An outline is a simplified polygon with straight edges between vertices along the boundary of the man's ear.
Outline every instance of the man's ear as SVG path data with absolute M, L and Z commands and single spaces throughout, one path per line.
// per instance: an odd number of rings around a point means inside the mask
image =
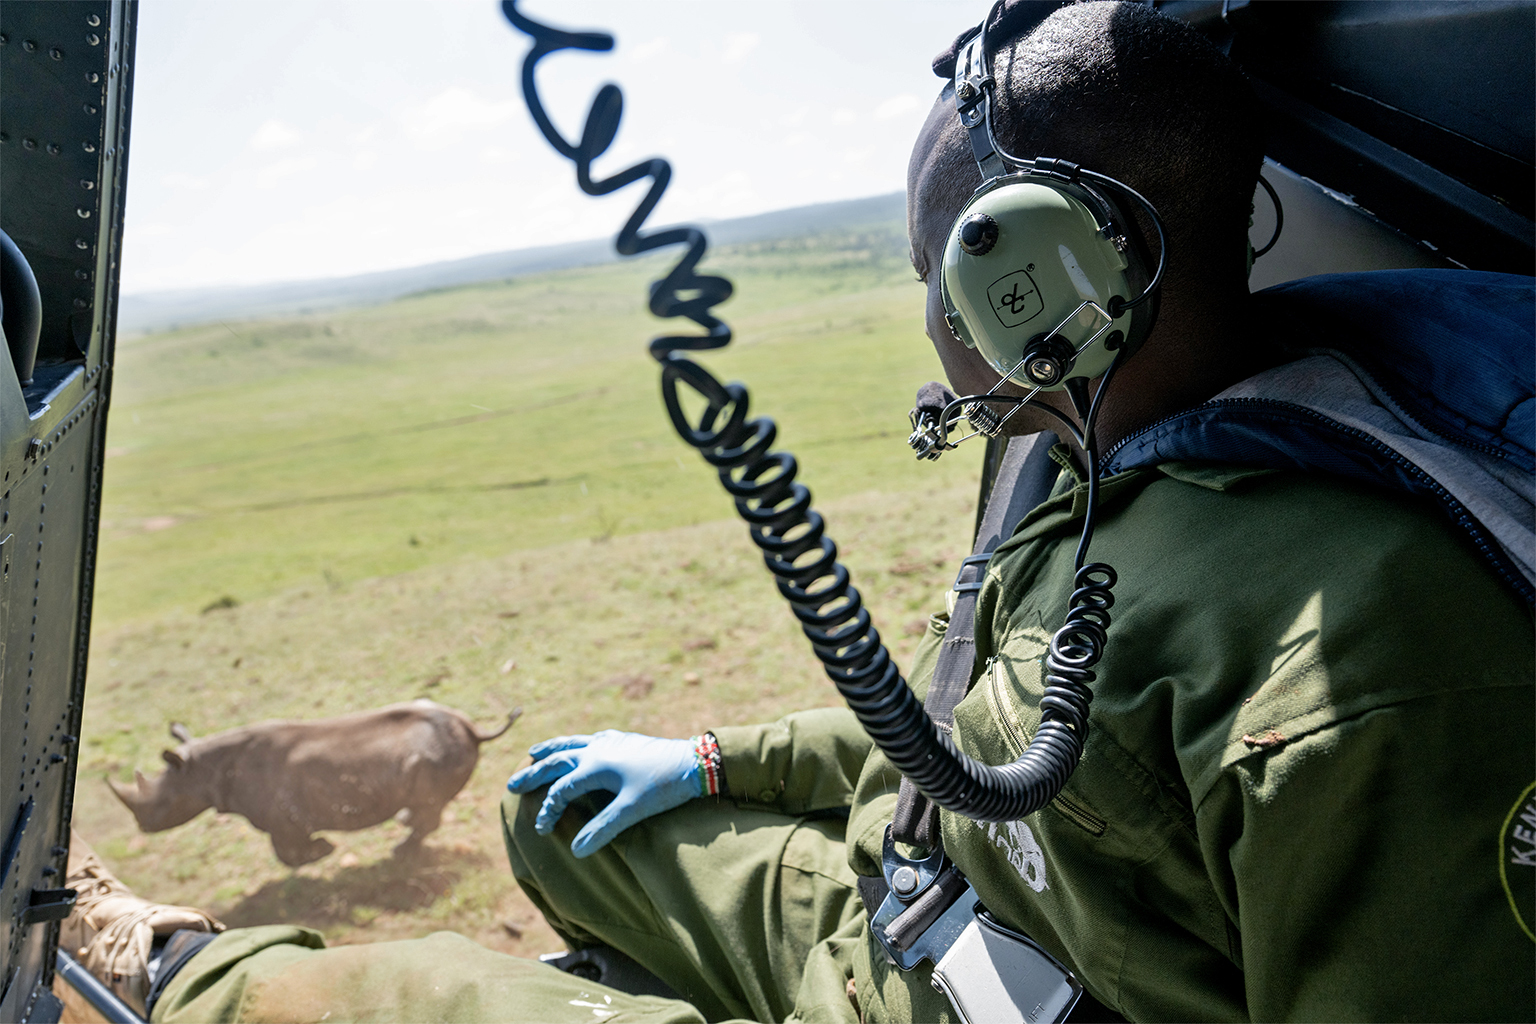
M 185 766 L 185 759 L 175 751 L 167 749 L 162 752 L 162 757 L 165 762 L 170 768 L 179 770 Z

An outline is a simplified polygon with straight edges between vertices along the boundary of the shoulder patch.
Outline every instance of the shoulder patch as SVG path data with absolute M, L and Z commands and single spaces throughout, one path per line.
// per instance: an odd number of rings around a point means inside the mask
M 1512 910 L 1520 927 L 1529 938 L 1536 941 L 1536 878 L 1536 783 L 1531 783 L 1515 802 L 1504 822 L 1499 837 L 1499 876 Z

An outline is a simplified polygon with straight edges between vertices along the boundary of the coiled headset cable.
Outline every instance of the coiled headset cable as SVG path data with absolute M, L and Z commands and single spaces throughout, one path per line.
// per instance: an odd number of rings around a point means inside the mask
M 933 723 L 892 660 L 827 532 L 791 453 L 772 450 L 777 426 L 765 417 L 749 418 L 749 394 L 741 383 L 724 384 L 683 353 L 721 348 L 731 342 L 732 330 L 713 310 L 733 292 L 729 280 L 696 271 L 708 247 L 704 233 L 694 226 L 647 232 L 641 230 L 669 183 L 672 168 L 664 158 L 648 159 L 600 180 L 592 176 L 592 163 L 612 145 L 622 114 L 622 92 L 606 83 L 593 98 L 578 142 L 567 141 L 551 123 L 538 93 L 534 72 L 540 59 L 564 49 L 609 52 L 615 40 L 607 33 L 566 31 L 536 22 L 518 10 L 517 0 L 503 0 L 503 14 L 534 42 L 522 65 L 522 89 L 529 112 L 551 147 L 575 164 L 578 186 L 589 195 L 602 196 L 649 177 L 651 186 L 615 239 L 617 253 L 631 256 L 674 244 L 687 247 L 678 262 L 650 288 L 649 308 L 657 317 L 691 319 L 705 334 L 663 335 L 649 342 L 649 352 L 660 363 L 663 401 L 676 432 L 715 469 L 826 672 L 872 739 L 896 768 L 937 805 L 973 820 L 1014 821 L 1044 806 L 1055 796 L 1078 761 L 1086 731 L 1093 667 L 1102 654 L 1115 574 L 1106 564 L 1083 564 L 1091 537 L 1098 482 L 1093 424 L 1114 369 L 1107 372 L 1088 412 L 1080 438 L 1090 457 L 1090 500 L 1075 564 L 1075 582 L 1067 622 L 1051 640 L 1041 724 L 1035 739 L 1016 762 L 993 768 L 967 756 Z M 692 422 L 683 406 L 683 384 L 703 399 L 706 407 Z

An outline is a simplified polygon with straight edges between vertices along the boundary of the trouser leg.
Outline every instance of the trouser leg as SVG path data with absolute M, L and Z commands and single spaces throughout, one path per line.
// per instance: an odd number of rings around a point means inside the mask
M 570 853 L 569 842 L 598 805 L 591 802 L 574 803 L 548 838 L 536 834 L 533 823 L 543 790 L 521 799 L 510 793 L 503 804 L 504 833 L 514 876 L 556 931 L 575 947 L 601 944 L 617 948 L 650 970 L 712 1020 L 734 1017 L 781 1021 L 794 1012 L 808 958 L 831 937 L 863 914 L 843 842 L 844 822 L 838 819 L 805 820 L 703 798 L 631 827 L 593 856 L 579 861 Z M 826 999 L 847 1006 L 846 996 L 829 984 Z
M 461 936 L 444 932 L 414 940 L 325 948 L 318 932 L 290 926 L 268 926 L 227 931 L 186 962 L 154 1005 L 151 1019 L 162 1024 L 189 1022 L 457 1022 L 550 1022 L 554 1024 L 701 1024 L 703 1016 L 686 1002 L 627 994 L 565 974 L 549 966 L 491 951 Z

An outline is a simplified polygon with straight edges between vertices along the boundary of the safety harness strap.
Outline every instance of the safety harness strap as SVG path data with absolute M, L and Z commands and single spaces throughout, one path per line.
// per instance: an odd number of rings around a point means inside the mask
M 957 595 L 925 701 L 925 710 L 939 729 L 951 730 L 955 708 L 969 690 L 975 670 L 975 604 L 993 550 L 1011 534 L 1025 515 L 1048 498 L 1059 468 L 1048 455 L 1059 439 L 1050 431 L 1010 439 L 988 496 L 972 555 L 964 560 L 954 585 Z M 901 783 L 893 822 L 894 839 L 936 851 L 941 844 L 937 806 L 929 802 L 905 776 Z

